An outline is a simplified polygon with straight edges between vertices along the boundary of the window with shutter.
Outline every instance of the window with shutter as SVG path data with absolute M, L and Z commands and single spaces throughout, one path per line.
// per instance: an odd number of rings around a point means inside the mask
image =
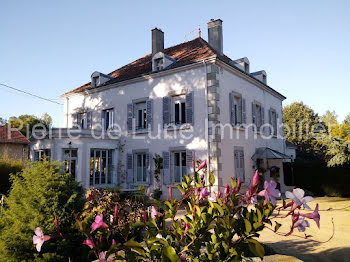
M 127 104 L 127 129 L 128 131 L 132 131 L 133 129 L 133 104 L 131 103 L 129 104 Z
M 127 181 L 125 181 L 129 184 L 132 184 L 134 181 L 133 164 L 133 154 L 129 153 L 127 155 Z
M 169 124 L 170 122 L 170 97 L 163 97 L 163 107 L 162 105 L 163 113 L 163 126 L 165 126 Z
M 246 182 L 245 181 L 245 177 L 244 162 L 244 151 L 241 149 L 238 149 L 234 150 L 234 160 L 235 172 L 235 176 L 236 178 L 240 178 L 242 183 Z

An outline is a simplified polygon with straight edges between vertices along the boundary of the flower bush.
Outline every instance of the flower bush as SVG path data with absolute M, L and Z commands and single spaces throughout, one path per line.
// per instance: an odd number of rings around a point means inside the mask
M 180 200 L 172 199 L 170 186 L 169 188 L 170 198 L 162 204 L 156 201 L 149 209 L 138 208 L 137 211 L 126 212 L 116 197 L 113 202 L 113 193 L 101 193 L 95 189 L 89 190 L 87 194 L 87 204 L 81 220 L 77 219 L 78 227 L 87 239 L 83 243 L 91 249 L 89 258 L 101 261 L 239 261 L 252 254 L 262 258 L 264 254 L 264 247 L 258 242 L 259 234 L 265 227 L 287 237 L 296 229 L 303 233 L 309 225 L 309 220 L 314 220 L 319 227 L 318 204 L 312 213 L 301 212 L 302 207 L 309 208 L 307 202 L 313 201 L 311 197 L 305 197 L 302 189 L 296 189 L 286 194 L 290 201 L 284 201 L 281 206 L 277 206 L 276 198 L 280 197 L 280 193 L 276 188 L 276 181 L 266 181 L 263 190 L 258 193 L 258 185 L 259 181 L 258 172 L 254 174 L 253 180 L 246 193 L 242 194 L 240 179 L 232 179 L 230 184 L 225 186 L 224 191 L 212 192 L 215 181 L 213 174 L 206 180 L 200 170 L 206 168 L 206 161 L 201 161 L 193 175 L 184 176 L 182 183 L 176 185 L 183 195 Z M 277 218 L 291 219 L 292 223 L 289 232 L 282 233 L 278 232 L 281 225 L 277 221 L 273 221 Z M 185 208 L 185 215 L 181 217 L 176 214 L 181 207 Z

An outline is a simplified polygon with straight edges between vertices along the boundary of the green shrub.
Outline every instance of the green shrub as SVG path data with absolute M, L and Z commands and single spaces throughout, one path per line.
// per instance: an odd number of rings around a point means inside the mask
M 11 186 L 10 179 L 10 174 L 15 174 L 19 172 L 21 172 L 24 167 L 24 164 L 20 161 L 12 160 L 5 158 L 1 159 L 0 160 L 0 194 L 7 194 Z
M 75 261 L 84 261 L 78 257 L 86 257 L 87 250 L 82 244 L 83 239 L 77 230 L 75 221 L 74 212 L 81 212 L 84 202 L 82 195 L 83 191 L 79 184 L 72 179 L 70 175 L 63 173 L 60 165 L 56 162 L 52 163 L 46 161 L 42 162 L 35 162 L 16 175 L 11 175 L 12 185 L 12 189 L 9 194 L 8 198 L 5 198 L 5 205 L 0 215 L 0 261 L 68 261 L 69 256 Z M 43 246 L 40 253 L 36 252 L 35 245 L 33 245 L 32 239 L 35 227 L 40 227 L 46 235 L 52 236 L 51 240 Z M 61 240 L 58 235 L 54 220 L 56 215 L 60 223 L 60 229 L 65 239 Z

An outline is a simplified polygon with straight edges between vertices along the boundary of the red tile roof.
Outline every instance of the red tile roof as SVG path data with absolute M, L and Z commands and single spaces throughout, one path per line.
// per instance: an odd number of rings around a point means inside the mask
M 203 39 L 199 37 L 195 39 L 175 46 L 164 49 L 164 53 L 177 61 L 172 68 L 181 66 L 199 61 L 206 58 L 213 57 L 218 57 L 225 62 L 229 62 L 231 59 L 226 56 L 221 56 Z M 118 69 L 108 74 L 110 76 L 114 78 L 103 85 L 105 85 L 122 81 L 134 78 L 142 75 L 152 73 L 152 53 L 145 56 Z M 66 93 L 67 94 L 75 93 L 83 91 L 91 87 L 90 82 L 71 91 Z
M 0 126 L 0 144 L 7 144 L 11 143 L 20 144 L 30 144 L 30 141 L 18 130 L 13 128 L 9 129 L 11 128 L 7 125 L 3 125 L 5 126 Z

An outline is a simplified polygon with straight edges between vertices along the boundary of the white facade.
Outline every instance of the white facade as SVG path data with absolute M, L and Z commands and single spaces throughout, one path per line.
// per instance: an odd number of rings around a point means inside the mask
M 232 63 L 225 62 L 217 57 L 208 57 L 188 64 L 172 68 L 171 64 L 177 64 L 175 59 L 168 65 L 165 60 L 159 64 L 163 67 L 157 71 L 153 59 L 152 72 L 123 81 L 102 85 L 78 92 L 64 95 L 65 131 L 73 130 L 77 124 L 83 128 L 84 138 L 72 139 L 67 136 L 33 140 L 31 154 L 33 160 L 36 150 L 51 149 L 51 159 L 63 161 L 63 149 L 74 148 L 78 150 L 76 173 L 76 178 L 86 188 L 93 186 L 102 187 L 119 185 L 124 188 L 129 189 L 142 185 L 152 190 L 161 186 L 163 198 L 167 198 L 167 187 L 174 184 L 181 174 L 192 172 L 192 159 L 208 159 L 208 172 L 213 172 L 216 177 L 215 192 L 229 182 L 232 177 L 242 177 L 245 186 L 250 185 L 254 170 L 259 167 L 252 157 L 257 148 L 265 147 L 286 154 L 285 140 L 277 135 L 283 135 L 282 118 L 282 101 L 286 98 L 267 86 L 266 82 L 249 73 L 249 67 L 243 70 Z M 109 171 L 113 169 L 110 183 L 95 183 L 95 176 L 91 181 L 91 174 L 105 166 L 103 158 L 96 160 L 96 153 L 92 153 L 94 149 L 111 150 L 113 158 Z M 276 135 L 264 140 L 267 134 L 263 125 L 258 134 L 253 133 L 252 122 L 262 124 L 271 122 L 272 110 L 278 129 Z M 282 192 L 290 188 L 285 186 L 283 178 L 283 164 L 281 159 L 271 159 L 262 162 L 265 168 L 275 166 L 280 169 L 280 184 Z M 154 163 L 153 158 L 156 154 L 163 157 L 164 167 L 158 184 L 154 179 Z M 160 51 L 152 58 L 170 57 Z M 104 138 L 93 138 L 96 132 L 100 135 L 105 134 Z M 234 119 L 240 123 L 232 122 L 234 106 Z M 265 179 L 271 179 L 267 171 Z M 179 198 L 179 191 L 173 191 Z M 111 129 L 112 136 L 106 135 Z

